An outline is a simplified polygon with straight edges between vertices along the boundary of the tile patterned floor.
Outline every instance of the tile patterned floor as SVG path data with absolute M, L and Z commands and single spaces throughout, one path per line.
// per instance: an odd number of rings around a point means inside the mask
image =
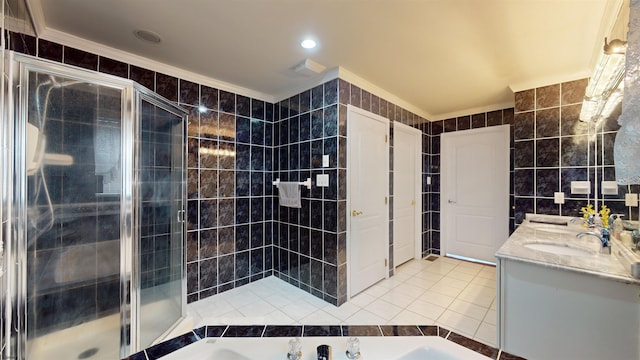
M 223 324 L 246 325 L 254 324 L 289 325 L 439 325 L 488 345 L 496 346 L 496 268 L 439 256 L 434 262 L 413 260 L 397 268 L 395 276 L 380 282 L 354 297 L 348 302 L 338 307 L 329 304 L 273 276 L 188 305 L 187 312 L 197 326 Z

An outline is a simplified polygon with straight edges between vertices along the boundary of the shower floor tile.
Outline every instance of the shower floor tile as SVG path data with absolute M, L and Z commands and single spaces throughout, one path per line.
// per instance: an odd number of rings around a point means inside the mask
M 395 276 L 384 280 L 355 296 L 348 302 L 339 307 L 331 305 L 273 276 L 249 284 L 187 305 L 187 312 L 197 326 L 217 324 L 329 325 L 440 325 L 491 346 L 496 346 L 496 267 L 442 257 L 438 257 L 435 261 L 412 260 L 396 268 Z

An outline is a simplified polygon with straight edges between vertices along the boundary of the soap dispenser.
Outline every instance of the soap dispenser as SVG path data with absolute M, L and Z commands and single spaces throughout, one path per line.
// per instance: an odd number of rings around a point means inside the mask
M 624 229 L 623 221 L 622 221 L 621 217 L 625 216 L 621 214 L 614 214 L 609 218 L 613 218 L 615 215 L 615 220 L 611 221 L 610 219 L 610 225 L 612 230 L 611 232 L 614 237 L 620 240 L 620 236 Z

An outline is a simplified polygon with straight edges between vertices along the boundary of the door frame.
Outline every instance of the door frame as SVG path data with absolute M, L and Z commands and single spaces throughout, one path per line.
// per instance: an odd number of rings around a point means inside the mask
M 450 165 L 447 163 L 444 151 L 450 138 L 463 135 L 490 133 L 500 133 L 507 145 L 506 164 L 503 164 L 506 170 L 504 176 L 508 177 L 506 182 L 509 186 L 510 158 L 510 125 L 495 126 L 444 133 L 441 136 L 441 144 L 440 155 L 441 159 L 440 170 L 440 239 L 441 237 L 440 252 L 441 256 L 447 256 L 448 234 L 447 227 L 445 226 L 448 213 L 447 201 L 449 192 L 449 185 L 445 178 L 446 171 Z M 508 185 L 503 199 L 506 205 L 504 209 L 504 221 L 505 241 L 509 233 L 508 227 L 509 219 L 509 187 Z M 494 265 L 497 264 L 482 260 L 481 259 L 468 259 L 476 262 Z
M 348 209 L 351 209 L 351 196 L 353 188 L 352 184 L 352 176 L 349 170 L 350 164 L 350 146 L 351 142 L 349 141 L 351 128 L 349 124 L 352 118 L 352 114 L 356 113 L 373 119 L 386 125 L 386 131 L 387 139 L 389 136 L 389 126 L 390 120 L 381 116 L 354 106 L 349 104 L 347 107 L 347 144 L 346 148 L 347 168 L 347 177 L 346 181 L 347 185 L 346 207 L 347 211 L 346 215 L 347 219 L 346 224 L 346 254 L 347 262 L 346 266 L 347 274 L 346 278 L 347 282 L 347 301 L 351 299 L 351 262 L 352 251 L 351 231 L 351 218 Z M 385 212 L 386 220 L 383 225 L 386 240 L 384 245 L 387 250 L 385 257 L 388 261 L 389 233 L 389 212 L 387 207 L 387 211 Z M 386 182 L 386 192 L 387 200 L 389 197 L 389 171 L 387 171 Z M 387 147 L 385 163 L 389 165 L 389 142 L 387 141 Z M 385 271 L 385 278 L 389 279 L 389 271 Z M 387 169 L 390 167 L 387 165 Z
M 415 160 L 416 171 L 415 188 L 414 190 L 416 199 L 415 198 L 416 204 L 414 208 L 414 217 L 415 221 L 414 236 L 414 259 L 419 260 L 422 258 L 422 191 L 422 175 L 423 171 L 422 166 L 422 131 L 404 124 L 396 122 L 394 122 L 394 136 L 393 140 L 394 146 L 394 177 L 396 173 L 395 168 L 397 163 L 395 157 L 397 152 L 395 150 L 395 134 L 399 131 L 406 132 L 417 137 L 415 152 L 416 155 Z M 398 265 L 395 260 L 396 227 L 394 222 L 394 270 Z M 398 182 L 394 181 L 394 202 L 393 207 L 395 220 L 396 209 L 395 194 L 396 194 L 395 187 Z

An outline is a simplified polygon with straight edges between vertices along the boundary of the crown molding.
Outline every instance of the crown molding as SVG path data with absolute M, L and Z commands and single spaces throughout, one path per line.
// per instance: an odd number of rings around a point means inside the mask
M 218 89 L 273 103 L 276 98 L 272 95 L 233 84 L 176 67 L 153 60 L 111 47 L 107 46 L 60 31 L 48 28 L 44 28 L 39 34 L 40 38 L 93 53 L 105 57 L 110 58 L 136 66 L 151 70 Z
M 357 86 L 377 96 L 393 103 L 427 120 L 431 121 L 433 115 L 425 111 L 376 85 L 363 78 L 343 67 L 338 67 L 339 70 L 338 75 L 339 78 Z
M 432 121 L 436 121 L 459 117 L 463 116 L 467 116 L 475 114 L 488 112 L 510 108 L 514 106 L 514 102 L 512 101 L 510 102 L 498 103 L 485 106 L 470 108 L 464 110 L 446 113 L 439 114 L 435 115 Z
M 591 73 L 589 70 L 585 69 L 585 70 L 580 71 L 569 74 L 562 75 L 543 78 L 539 78 L 533 81 L 527 81 L 511 84 L 510 83 L 509 87 L 514 93 L 521 91 L 528 90 L 545 86 L 563 83 L 566 82 L 584 79 L 590 77 Z

